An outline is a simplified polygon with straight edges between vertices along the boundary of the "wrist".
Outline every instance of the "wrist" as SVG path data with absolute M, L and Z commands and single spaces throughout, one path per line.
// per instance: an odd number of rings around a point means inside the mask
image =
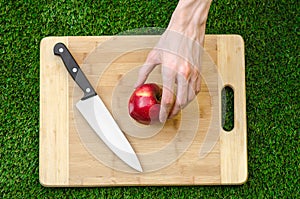
M 211 2 L 211 0 L 180 0 L 175 10 L 172 15 L 170 22 L 167 29 L 179 32 L 195 40 L 197 40 L 202 43 L 203 42 L 198 40 L 200 40 L 204 37 L 205 27 Z

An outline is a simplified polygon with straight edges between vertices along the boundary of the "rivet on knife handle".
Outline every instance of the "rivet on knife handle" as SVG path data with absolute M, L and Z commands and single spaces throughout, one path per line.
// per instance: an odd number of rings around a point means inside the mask
M 80 100 L 84 100 L 87 99 L 96 95 L 96 93 L 94 89 L 84 74 L 75 60 L 67 48 L 63 43 L 57 43 L 54 47 L 54 54 L 57 55 L 61 57 L 67 69 L 71 76 L 78 85 L 82 90 L 84 93 L 84 97 Z

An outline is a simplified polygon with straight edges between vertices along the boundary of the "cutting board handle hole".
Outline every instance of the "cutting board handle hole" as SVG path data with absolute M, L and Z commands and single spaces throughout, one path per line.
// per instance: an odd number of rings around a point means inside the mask
M 222 90 L 221 93 L 222 119 L 222 127 L 224 131 L 230 132 L 234 127 L 234 91 L 230 85 L 225 85 Z

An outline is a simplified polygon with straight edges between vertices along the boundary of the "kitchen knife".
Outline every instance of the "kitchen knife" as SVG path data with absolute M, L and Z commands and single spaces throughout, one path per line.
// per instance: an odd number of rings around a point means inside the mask
M 97 94 L 92 86 L 69 51 L 66 46 L 62 43 L 57 43 L 54 47 L 54 54 L 60 56 L 66 67 L 69 73 L 74 80 L 82 90 L 85 93 L 82 99 L 75 104 L 77 108 L 95 132 L 110 149 L 113 152 L 124 162 L 131 167 L 140 172 L 144 171 L 143 170 L 140 163 L 138 158 L 132 147 L 119 127 L 108 110 L 105 106 L 103 102 Z

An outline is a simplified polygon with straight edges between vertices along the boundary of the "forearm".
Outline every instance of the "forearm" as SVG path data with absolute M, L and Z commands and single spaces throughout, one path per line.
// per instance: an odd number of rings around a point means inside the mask
M 204 36 L 206 23 L 210 6 L 212 0 L 180 0 L 175 10 L 172 15 L 168 28 L 169 30 L 173 30 L 181 33 L 195 40 L 198 40 L 202 45 Z

